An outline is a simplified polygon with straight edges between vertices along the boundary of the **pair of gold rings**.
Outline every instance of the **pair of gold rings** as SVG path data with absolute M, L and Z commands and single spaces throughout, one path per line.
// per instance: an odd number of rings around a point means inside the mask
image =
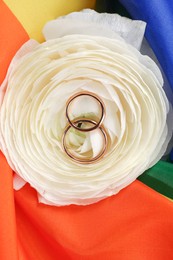
M 107 145 L 108 141 L 107 138 L 107 134 L 104 128 L 103 123 L 105 116 L 105 106 L 102 100 L 94 93 L 92 93 L 87 91 L 83 91 L 81 92 L 77 92 L 79 93 L 73 95 L 67 100 L 66 107 L 66 117 L 68 121 L 68 124 L 65 129 L 63 134 L 62 141 L 63 148 L 66 154 L 73 160 L 79 163 L 86 164 L 97 162 L 105 155 L 107 149 Z M 78 157 L 72 153 L 71 153 L 69 148 L 68 147 L 66 139 L 68 133 L 71 128 L 81 132 L 89 132 L 97 129 L 101 132 L 104 142 L 103 141 L 103 146 L 100 152 L 95 157 L 89 158 L 82 158 Z M 101 115 L 99 119 L 98 120 L 94 119 L 86 118 L 82 117 L 78 117 L 75 119 L 71 120 L 69 115 L 69 111 L 71 106 L 75 99 L 76 99 L 83 96 L 87 96 L 93 99 L 99 104 L 101 111 Z M 87 126 L 85 125 L 89 125 L 89 127 L 84 127 L 82 126 Z

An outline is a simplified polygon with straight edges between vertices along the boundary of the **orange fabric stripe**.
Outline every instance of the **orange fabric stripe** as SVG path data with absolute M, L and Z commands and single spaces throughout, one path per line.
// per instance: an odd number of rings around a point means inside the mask
M 0 153 L 0 259 L 5 260 L 12 260 L 18 259 L 17 243 L 16 228 L 16 224 L 14 202 L 14 195 L 12 185 L 12 171 L 10 168 L 1 152 Z M 28 39 L 28 35 L 15 17 L 4 3 L 0 0 L 0 19 L 1 23 L 0 28 L 0 83 L 2 82 L 5 76 L 7 69 L 12 58 L 15 53 L 20 46 Z
M 21 245 L 21 253 L 26 252 L 28 259 L 38 259 L 51 260 L 58 259 L 91 260 L 120 259 L 124 260 L 145 259 L 161 260 L 166 259 L 172 259 L 173 229 L 172 219 L 173 217 L 173 207 L 171 202 L 137 180 L 117 195 L 113 196 L 93 205 L 85 206 L 77 206 L 57 207 L 44 205 L 38 203 L 36 192 L 27 184 L 22 190 L 15 192 L 15 198 L 17 225 L 18 233 Z
M 12 171 L 10 168 L 1 152 L 0 153 L 0 259 L 4 260 L 8 260 L 12 259 L 11 256 L 13 256 L 13 260 L 18 259 L 17 245 L 16 224 L 15 216 L 14 201 L 14 197 L 12 185 Z
M 4 78 L 7 71 L 7 69 L 11 60 L 15 53 L 23 43 L 29 39 L 29 37 L 24 29 L 17 19 L 12 13 L 2 0 L 0 0 L 0 23 L 1 21 L 0 30 L 0 84 L 1 84 Z

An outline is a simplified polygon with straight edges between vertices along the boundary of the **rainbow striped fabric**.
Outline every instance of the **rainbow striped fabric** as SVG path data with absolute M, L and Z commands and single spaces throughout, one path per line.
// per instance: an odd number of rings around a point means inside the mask
M 86 206 L 80 206 L 54 207 L 38 203 L 37 195 L 34 189 L 28 184 L 18 191 L 13 191 L 13 173 L 4 156 L 0 151 L 0 259 L 4 260 L 35 259 L 53 260 L 58 259 L 92 260 L 119 259 L 123 260 L 146 259 L 158 260 L 173 259 L 172 247 L 173 243 L 173 203 L 159 193 L 173 199 L 173 165 L 169 160 L 160 162 L 141 176 L 139 180 L 135 181 L 117 195 L 111 197 L 92 205 Z M 89 7 L 94 8 L 95 0 L 48 0 L 22 0 L 18 1 L 8 0 L 0 1 L 0 83 L 4 79 L 7 69 L 12 58 L 21 45 L 31 37 L 41 42 L 43 40 L 41 30 L 45 22 L 67 13 Z M 156 1 L 136 0 L 121 0 L 126 10 L 115 1 L 109 0 L 109 6 L 107 0 L 101 10 L 115 12 L 114 8 L 122 14 L 130 13 L 133 18 L 143 19 L 148 22 L 147 37 L 152 46 L 155 53 L 160 52 L 159 60 L 166 55 L 162 65 L 165 73 L 171 84 L 171 60 L 173 56 L 169 56 L 169 49 L 160 49 L 155 40 L 159 35 L 165 44 L 172 43 L 171 36 L 166 40 L 160 30 L 154 31 L 153 23 L 149 24 L 155 15 L 155 22 L 164 17 L 166 26 L 166 17 L 170 19 L 172 7 L 171 1 L 165 0 Z M 163 4 L 159 10 L 154 8 L 158 2 Z M 166 71 L 165 63 L 170 66 L 169 72 Z M 169 31 L 173 23 L 168 26 Z M 164 14 L 162 9 L 167 10 Z M 152 35 L 153 39 L 149 40 Z

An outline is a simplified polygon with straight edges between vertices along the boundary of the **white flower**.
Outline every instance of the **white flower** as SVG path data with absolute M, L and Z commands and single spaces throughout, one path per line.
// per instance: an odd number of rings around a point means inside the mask
M 31 40 L 20 49 L 13 60 L 1 89 L 0 124 L 0 146 L 9 163 L 16 173 L 38 191 L 40 202 L 57 205 L 79 204 L 84 205 L 96 202 L 108 196 L 115 194 L 132 182 L 141 174 L 159 160 L 164 153 L 170 138 L 167 123 L 167 117 L 169 110 L 169 104 L 162 87 L 163 83 L 161 74 L 157 66 L 149 57 L 141 55 L 139 51 L 127 41 L 129 30 L 124 34 L 120 31 L 123 38 L 114 31 L 110 39 L 108 32 L 105 38 L 101 33 L 97 34 L 92 23 L 97 21 L 91 19 L 90 24 L 84 19 L 81 25 L 74 22 L 73 15 L 66 18 L 61 18 L 49 23 L 44 30 L 47 41 L 41 44 Z M 72 161 L 64 152 L 62 148 L 62 136 L 67 123 L 65 112 L 66 102 L 73 94 L 83 90 L 89 91 L 98 95 L 105 102 L 106 112 L 106 117 L 103 123 L 109 137 L 109 148 L 103 159 L 96 163 L 90 164 L 82 164 Z M 91 133 L 83 134 L 71 132 L 69 141 L 75 145 L 77 153 L 83 158 L 85 151 L 92 151 L 94 156 L 101 150 L 100 138 L 96 130 Z M 90 113 L 98 115 L 99 111 L 92 101 L 87 100 L 89 106 L 84 106 L 79 100 L 72 116 L 78 116 L 82 113 Z M 66 36 L 56 35 L 59 22 L 67 32 Z M 138 27 L 134 26 L 140 34 L 143 35 L 145 24 L 141 26 L 141 21 Z M 130 20 L 123 18 L 129 25 L 123 27 L 127 29 L 132 25 Z M 104 23 L 104 35 L 108 24 Z M 83 32 L 80 28 L 85 28 L 84 23 L 88 29 Z M 77 25 L 77 34 L 73 34 Z M 96 27 L 98 32 L 99 25 L 98 21 Z M 138 43 L 138 48 L 141 41 L 141 35 Z M 95 32 L 89 35 L 90 30 Z M 51 39 L 53 34 L 56 39 Z

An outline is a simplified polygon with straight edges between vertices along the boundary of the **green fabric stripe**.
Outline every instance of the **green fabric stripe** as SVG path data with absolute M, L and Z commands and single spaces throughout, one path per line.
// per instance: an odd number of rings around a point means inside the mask
M 150 187 L 162 194 L 172 199 L 173 199 L 173 164 L 163 161 L 159 161 L 157 164 L 145 172 L 145 173 L 138 177 L 139 180 Z

